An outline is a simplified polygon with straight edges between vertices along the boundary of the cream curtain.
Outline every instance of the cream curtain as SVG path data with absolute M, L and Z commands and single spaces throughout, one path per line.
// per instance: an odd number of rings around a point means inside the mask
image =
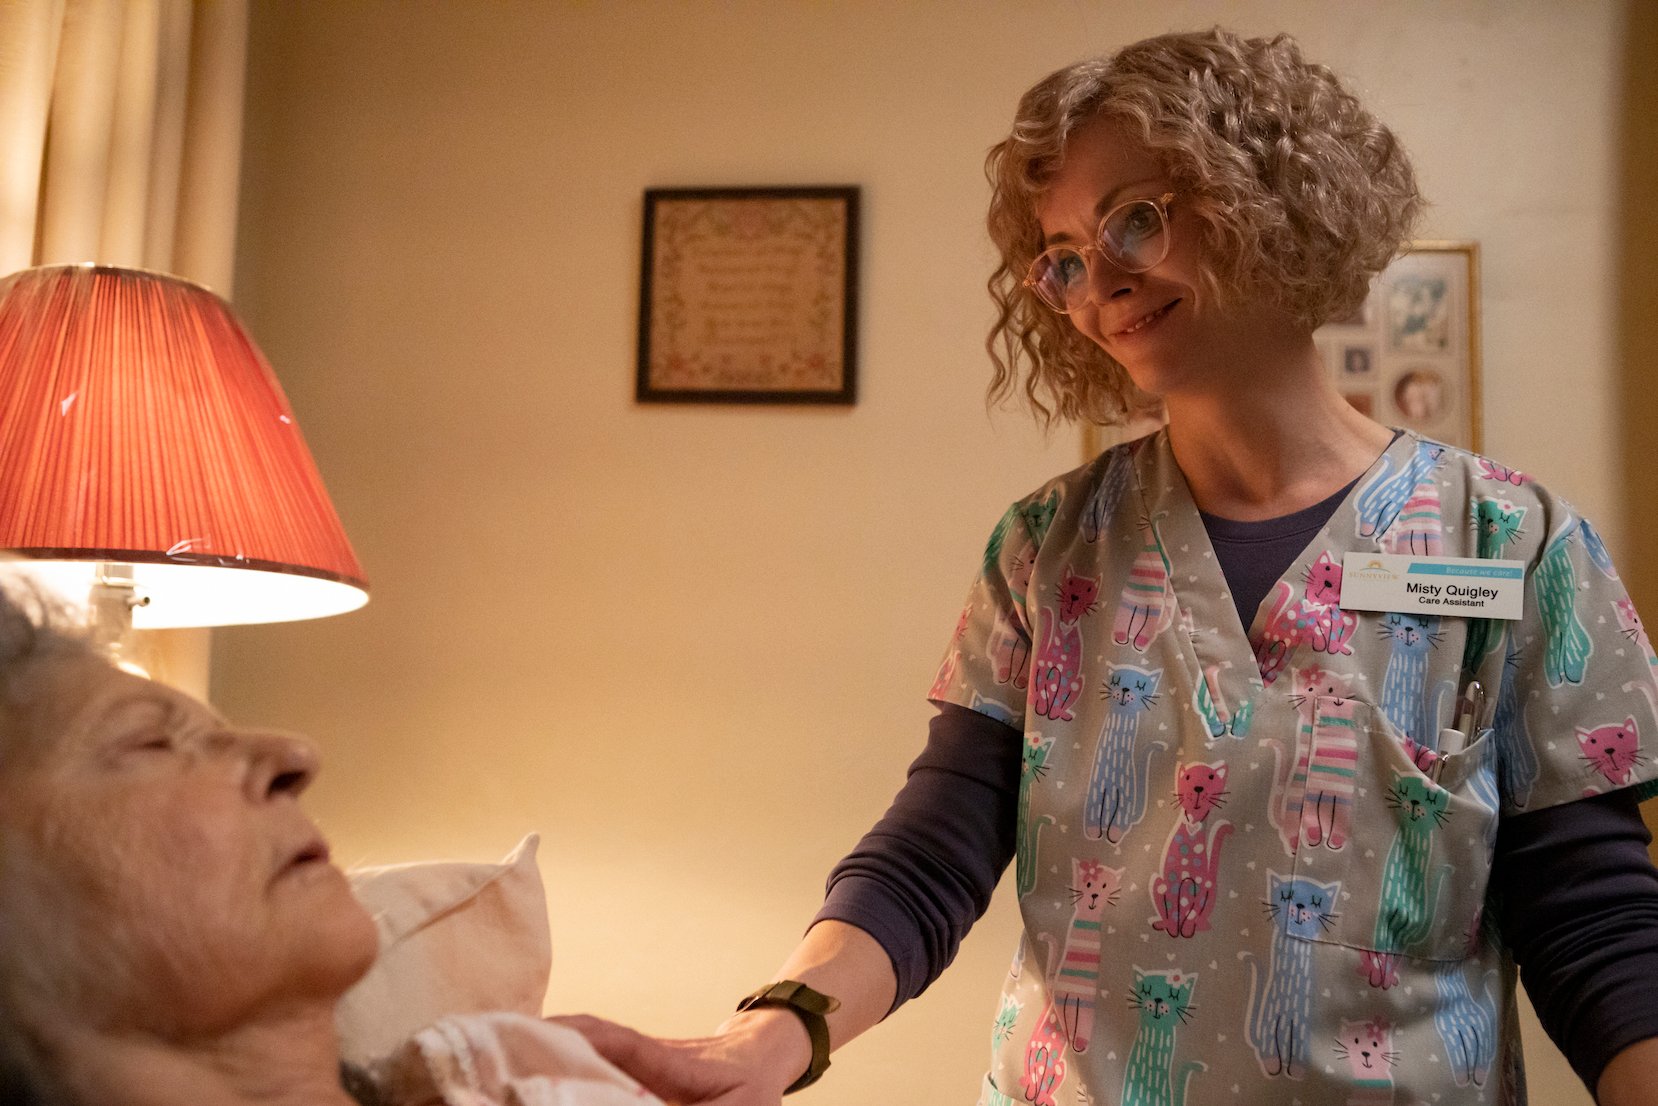
M 93 262 L 174 272 L 231 297 L 247 39 L 247 0 L 0 0 L 0 275 L 35 265 Z M 158 676 L 205 698 L 207 690 L 208 636 L 206 630 L 157 633 Z

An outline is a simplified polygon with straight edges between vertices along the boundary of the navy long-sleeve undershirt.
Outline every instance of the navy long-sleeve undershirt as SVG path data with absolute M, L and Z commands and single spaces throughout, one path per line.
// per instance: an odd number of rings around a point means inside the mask
M 1491 898 L 1499 931 L 1513 952 L 1541 1022 L 1591 1091 L 1610 1058 L 1629 1045 L 1658 1034 L 1658 912 L 1658 874 L 1647 854 L 1648 836 L 1632 788 L 1502 820 L 1491 873 Z M 841 920 L 868 932 L 887 952 L 898 980 L 894 1007 L 921 993 L 951 962 L 964 936 L 988 906 L 993 889 L 1015 852 L 1016 815 L 1023 735 L 1012 727 L 957 704 L 940 704 L 924 748 L 888 811 L 831 872 L 824 906 L 813 920 Z M 1244 523 L 1204 515 L 1219 564 L 1246 628 L 1262 598 L 1345 498 L 1346 488 L 1321 503 L 1279 519 Z

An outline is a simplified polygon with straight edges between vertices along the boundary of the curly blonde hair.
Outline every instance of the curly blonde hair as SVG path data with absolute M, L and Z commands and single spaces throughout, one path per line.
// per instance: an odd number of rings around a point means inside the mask
M 1219 29 L 1163 35 L 1128 45 L 1113 55 L 1076 63 L 1046 77 L 1022 97 L 1010 135 L 990 150 L 985 167 L 993 189 L 987 224 L 1002 260 L 987 284 L 999 312 L 986 342 L 996 370 L 988 394 L 993 403 L 1014 391 L 1024 364 L 1024 397 L 1045 424 L 1058 419 L 1118 424 L 1156 407 L 1158 401 L 1136 389 L 1123 367 L 1022 286 L 1029 267 L 1043 246 L 1035 207 L 1061 163 L 1068 137 L 1079 126 L 1103 115 L 1128 122 L 1163 162 L 1172 186 L 1204 226 L 1201 268 L 1205 289 L 1218 299 L 1250 299 L 1274 305 L 1310 329 L 1358 309 L 1372 280 L 1408 238 L 1423 205 L 1409 160 L 1393 133 L 1369 113 L 1327 67 L 1306 61 L 1291 37 L 1248 38 Z

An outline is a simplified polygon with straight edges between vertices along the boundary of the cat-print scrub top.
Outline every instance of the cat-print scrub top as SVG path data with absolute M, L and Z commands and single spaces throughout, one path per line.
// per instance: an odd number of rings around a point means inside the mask
M 1114 449 L 1012 506 L 998 525 L 930 697 L 975 709 L 1024 730 L 1015 880 L 1025 926 L 995 1017 L 981 1104 L 1176 1106 L 1183 1103 L 1524 1103 L 1525 1094 L 1514 1002 L 1515 966 L 1481 918 L 1499 818 L 1651 781 L 1658 773 L 1647 751 L 1658 729 L 1658 663 L 1600 539 L 1574 509 L 1519 472 L 1408 432 L 1394 439 L 1243 628 L 1165 431 Z M 1522 560 L 1526 566 L 1524 617 L 1514 622 L 1341 609 L 1341 558 L 1351 551 Z M 1488 704 L 1464 745 L 1444 737 L 1469 677 L 1488 688 Z

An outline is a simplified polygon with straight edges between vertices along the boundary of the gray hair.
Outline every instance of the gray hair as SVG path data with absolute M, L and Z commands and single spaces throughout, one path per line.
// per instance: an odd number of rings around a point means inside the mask
M 0 577 L 0 774 L 9 767 L 29 736 L 19 717 L 25 694 L 20 677 L 37 661 L 75 656 L 94 656 L 98 653 L 84 629 L 61 602 L 26 579 Z
M 20 757 L 34 745 L 25 717 L 28 693 L 22 676 L 39 660 L 97 655 L 93 645 L 64 605 L 33 584 L 14 577 L 0 581 L 0 793 L 8 776 L 16 772 Z M 30 968 L 33 959 L 22 935 L 12 931 L 10 910 L 0 911 L 0 1106 L 51 1106 L 67 1102 L 64 1091 L 51 1076 L 51 1066 L 32 1021 L 21 1012 L 39 992 L 44 981 Z M 0 826 L 0 892 L 10 901 L 20 893 L 5 858 L 14 843 L 6 841 L 6 830 Z

